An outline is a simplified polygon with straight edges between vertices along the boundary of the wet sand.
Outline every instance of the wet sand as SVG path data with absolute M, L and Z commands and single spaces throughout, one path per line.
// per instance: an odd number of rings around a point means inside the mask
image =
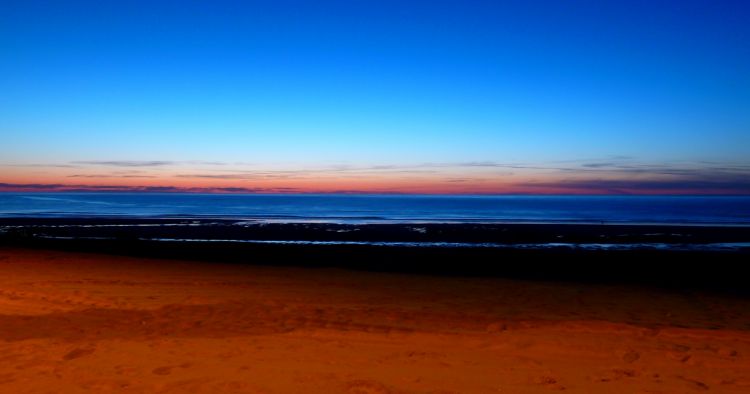
M 103 392 L 148 393 L 541 393 L 559 390 L 576 393 L 688 393 L 693 392 L 750 393 L 750 298 L 682 289 L 663 289 L 627 284 L 603 284 L 420 275 L 355 271 L 337 268 L 281 267 L 143 258 L 2 247 L 0 251 L 0 392 L 16 393 Z

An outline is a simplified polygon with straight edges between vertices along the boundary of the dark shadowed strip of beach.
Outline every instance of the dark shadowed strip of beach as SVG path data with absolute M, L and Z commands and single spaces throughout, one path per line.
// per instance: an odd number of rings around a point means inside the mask
M 453 223 L 336 224 L 326 223 L 275 223 L 225 220 L 151 219 L 50 219 L 0 219 L 0 243 L 5 245 L 141 256 L 266 265 L 337 267 L 360 270 L 404 272 L 438 275 L 493 276 L 531 279 L 631 283 L 686 288 L 701 288 L 750 294 L 750 287 L 741 274 L 750 254 L 750 227 L 735 226 L 622 225 L 566 224 Z

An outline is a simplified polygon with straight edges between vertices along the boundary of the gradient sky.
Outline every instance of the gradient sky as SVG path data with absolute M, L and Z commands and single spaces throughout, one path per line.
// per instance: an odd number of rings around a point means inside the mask
M 355 1 L 76 1 L 0 1 L 0 190 L 106 190 L 260 192 L 553 193 L 693 193 L 750 194 L 750 1 Z

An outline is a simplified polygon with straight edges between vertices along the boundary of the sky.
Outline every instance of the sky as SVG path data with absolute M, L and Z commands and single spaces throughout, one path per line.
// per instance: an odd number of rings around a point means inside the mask
M 750 22 L 750 1 L 576 1 L 389 1 L 130 1 L 126 2 L 7 0 L 0 2 L 0 191 L 131 191 L 347 193 L 542 194 L 750 194 Z

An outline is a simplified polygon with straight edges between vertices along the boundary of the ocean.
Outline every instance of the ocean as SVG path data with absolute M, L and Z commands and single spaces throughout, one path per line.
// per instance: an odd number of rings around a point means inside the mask
M 125 218 L 214 218 L 279 222 L 340 223 L 421 223 L 461 223 L 484 222 L 535 223 L 683 224 L 706 225 L 750 225 L 750 197 L 744 196 L 460 196 L 428 195 L 329 195 L 205 194 L 87 193 L 0 193 L 0 217 Z

